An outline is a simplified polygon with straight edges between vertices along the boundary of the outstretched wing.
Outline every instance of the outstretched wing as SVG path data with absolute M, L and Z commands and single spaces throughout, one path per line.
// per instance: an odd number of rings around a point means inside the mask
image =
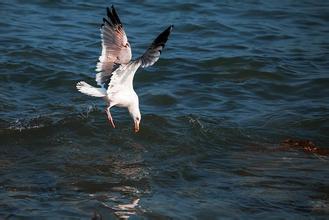
M 145 67 L 152 65 L 159 59 L 161 52 L 165 45 L 167 41 L 173 26 L 171 25 L 157 37 L 143 55 L 137 59 L 126 64 L 120 65 L 114 72 L 109 84 L 108 90 L 108 94 L 114 94 L 121 90 L 133 88 L 133 80 L 135 73 L 140 66 Z
M 112 5 L 111 9 L 107 8 L 107 18 L 103 18 L 103 23 L 101 27 L 102 48 L 102 52 L 97 65 L 96 71 L 100 72 L 96 76 L 96 81 L 98 85 L 108 84 L 110 80 L 112 73 L 120 64 L 124 64 L 128 63 L 131 59 L 131 49 L 126 35 L 122 24 L 116 12 L 114 7 Z
M 173 26 L 172 24 L 157 37 L 146 51 L 142 56 L 138 58 L 141 62 L 141 66 L 144 68 L 152 65 L 159 59 L 161 52 L 165 45 L 172 30 Z

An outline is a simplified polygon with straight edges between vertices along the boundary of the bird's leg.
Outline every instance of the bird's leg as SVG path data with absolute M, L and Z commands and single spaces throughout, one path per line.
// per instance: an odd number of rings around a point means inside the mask
M 105 111 L 107 115 L 108 119 L 111 124 L 114 129 L 115 127 L 115 123 L 114 125 L 113 119 L 110 112 L 110 106 L 109 106 L 107 107 L 106 107 Z

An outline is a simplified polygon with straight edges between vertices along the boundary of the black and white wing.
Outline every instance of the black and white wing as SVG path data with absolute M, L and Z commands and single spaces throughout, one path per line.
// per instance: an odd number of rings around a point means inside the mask
M 158 36 L 153 42 L 143 55 L 136 60 L 141 60 L 141 66 L 144 68 L 152 65 L 159 59 L 161 52 L 165 45 L 172 30 L 173 26 L 174 25 L 171 25 Z
M 101 27 L 102 48 L 102 52 L 97 65 L 96 71 L 100 72 L 96 76 L 96 81 L 98 85 L 108 84 L 110 80 L 112 73 L 120 64 L 124 64 L 128 63 L 131 59 L 131 48 L 122 24 L 116 12 L 114 7 L 112 5 L 111 9 L 107 7 L 107 18 L 103 18 L 103 23 Z

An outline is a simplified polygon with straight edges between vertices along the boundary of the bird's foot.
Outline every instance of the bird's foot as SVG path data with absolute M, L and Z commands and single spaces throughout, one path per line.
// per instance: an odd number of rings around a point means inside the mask
M 115 125 L 113 119 L 109 110 L 107 108 L 105 111 L 107 115 L 107 117 L 109 121 L 109 123 L 113 126 L 111 127 L 115 128 Z

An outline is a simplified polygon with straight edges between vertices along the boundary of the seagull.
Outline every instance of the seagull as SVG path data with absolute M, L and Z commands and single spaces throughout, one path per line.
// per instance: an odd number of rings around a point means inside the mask
M 131 60 L 132 56 L 130 44 L 128 40 L 122 24 L 116 11 L 112 4 L 112 8 L 107 8 L 107 18 L 103 18 L 103 23 L 100 29 L 101 33 L 102 51 L 96 66 L 96 80 L 98 87 L 94 87 L 83 81 L 78 82 L 76 87 L 80 92 L 90 96 L 103 98 L 107 104 L 105 110 L 108 119 L 111 125 L 115 128 L 114 122 L 110 112 L 110 109 L 115 106 L 120 107 L 127 108 L 134 122 L 134 131 L 138 132 L 140 127 L 141 115 L 139 105 L 139 100 L 138 96 L 134 90 L 133 83 L 134 76 L 139 67 L 145 68 L 154 64 L 159 59 L 161 52 L 165 45 L 174 25 L 171 25 L 158 35 L 143 55 L 134 60 Z

